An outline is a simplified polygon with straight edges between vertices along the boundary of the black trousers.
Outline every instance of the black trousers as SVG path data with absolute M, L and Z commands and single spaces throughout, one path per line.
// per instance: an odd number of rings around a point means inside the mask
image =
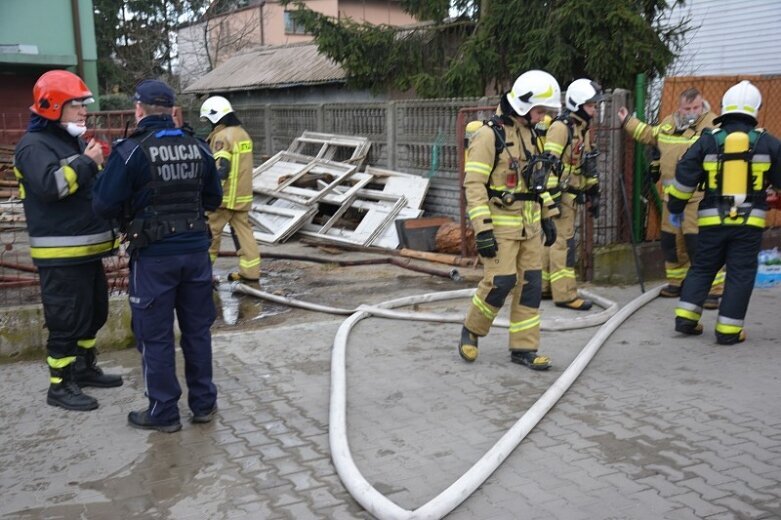
M 45 322 L 49 332 L 47 343 L 48 356 L 57 359 L 77 355 L 77 341 L 94 338 L 101 327 L 105 324 L 108 314 L 108 286 L 101 259 L 85 263 L 66 266 L 38 267 Z
M 763 229 L 752 226 L 736 226 L 721 225 L 700 227 L 695 257 L 684 281 L 680 300 L 701 307 L 707 296 L 717 272 L 726 264 L 726 277 L 725 286 L 719 309 L 719 316 L 735 320 L 744 320 L 753 289 L 758 266 L 758 254 L 760 250 Z

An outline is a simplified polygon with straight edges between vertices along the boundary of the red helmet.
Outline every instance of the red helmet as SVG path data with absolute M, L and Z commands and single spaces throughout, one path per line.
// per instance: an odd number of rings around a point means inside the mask
M 60 119 L 62 114 L 62 107 L 67 101 L 92 98 L 92 93 L 81 78 L 67 70 L 52 70 L 43 74 L 36 82 L 33 88 L 33 104 L 30 108 L 31 111 L 47 119 L 56 121 Z

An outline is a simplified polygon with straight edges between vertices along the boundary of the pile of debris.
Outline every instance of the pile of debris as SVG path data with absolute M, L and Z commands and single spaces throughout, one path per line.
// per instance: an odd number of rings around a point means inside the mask
M 14 147 L 6 145 L 0 145 L 0 229 L 4 231 L 10 229 L 15 229 L 20 227 L 24 227 L 25 218 L 22 203 L 19 197 L 19 183 L 15 176 L 13 168 L 13 163 Z
M 254 200 L 250 214 L 256 240 L 267 245 L 283 242 L 295 234 L 318 238 L 322 241 L 394 249 L 399 246 L 399 235 L 393 222 L 418 218 L 423 214 L 422 206 L 430 181 L 419 176 L 367 166 L 362 172 L 371 144 L 366 138 L 313 132 L 305 132 L 295 139 L 287 150 L 278 153 L 256 168 L 253 173 Z

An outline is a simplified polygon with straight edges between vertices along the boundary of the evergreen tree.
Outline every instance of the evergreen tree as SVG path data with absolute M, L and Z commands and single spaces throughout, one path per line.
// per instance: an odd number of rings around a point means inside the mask
M 581 76 L 597 80 L 605 87 L 632 87 L 636 74 L 644 72 L 651 77 L 661 76 L 674 58 L 688 29 L 688 19 L 676 24 L 667 23 L 664 16 L 673 4 L 683 4 L 684 0 L 457 0 L 401 0 L 402 8 L 416 18 L 430 22 L 414 28 L 375 26 L 331 18 L 313 11 L 297 0 L 282 0 L 283 4 L 295 8 L 292 17 L 312 34 L 321 51 L 346 69 L 354 86 L 379 91 L 391 88 L 405 90 L 412 88 L 423 97 L 476 96 L 505 90 L 520 72 L 535 68 L 549 71 L 565 86 Z

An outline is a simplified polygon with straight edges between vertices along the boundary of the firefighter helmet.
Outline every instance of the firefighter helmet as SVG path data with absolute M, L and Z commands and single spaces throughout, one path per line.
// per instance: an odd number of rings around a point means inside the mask
M 522 116 L 526 115 L 533 107 L 540 106 L 559 111 L 561 107 L 561 93 L 559 85 L 555 78 L 547 72 L 539 70 L 531 70 L 520 75 L 515 81 L 511 91 L 507 93 L 507 100 L 515 112 Z
M 201 107 L 200 114 L 200 119 L 208 119 L 213 124 L 217 124 L 226 114 L 233 112 L 232 106 L 228 100 L 221 96 L 213 96 L 204 101 Z
M 77 75 L 65 70 L 51 70 L 40 76 L 33 88 L 33 103 L 30 107 L 31 111 L 42 117 L 50 120 L 57 121 L 61 118 L 63 105 L 69 101 L 78 100 L 85 104 L 94 102 L 92 93 L 82 79 Z
M 589 79 L 582 78 L 576 80 L 570 84 L 566 92 L 565 103 L 565 107 L 574 113 L 587 103 L 595 103 L 603 100 L 603 93 L 599 84 Z
M 750 116 L 756 120 L 759 108 L 760 108 L 762 99 L 760 91 L 750 81 L 744 80 L 726 90 L 722 100 L 722 116 L 729 113 L 744 114 Z

